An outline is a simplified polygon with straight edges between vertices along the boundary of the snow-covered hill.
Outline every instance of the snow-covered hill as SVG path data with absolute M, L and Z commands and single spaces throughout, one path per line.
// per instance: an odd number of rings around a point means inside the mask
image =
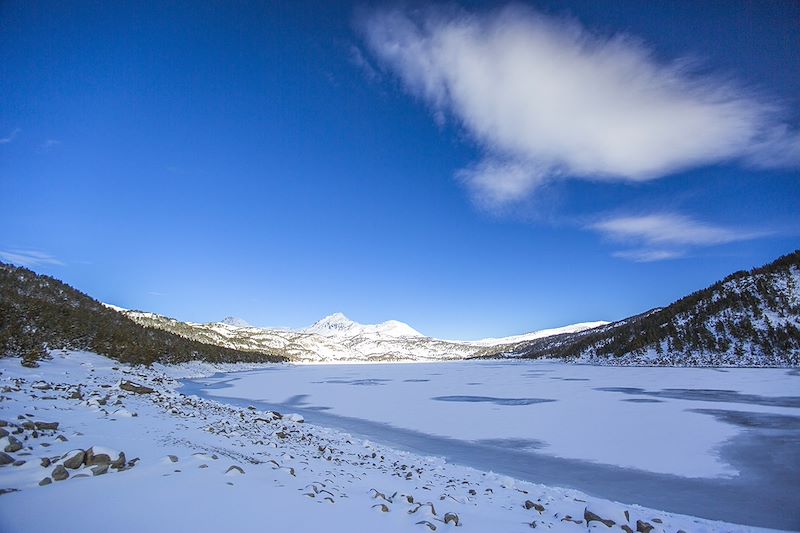
M 587 331 L 535 340 L 515 346 L 512 352 L 528 358 L 549 357 L 576 358 L 584 362 L 632 365 L 726 366 L 800 366 L 800 251 L 782 257 L 767 265 L 747 272 L 737 272 L 707 288 L 696 292 L 668 306 L 611 324 Z
M 299 330 L 245 326 L 226 320 L 207 324 L 187 323 L 152 313 L 122 310 L 126 315 L 140 324 L 172 332 L 194 340 L 244 351 L 263 352 L 287 357 L 291 360 L 301 362 L 390 361 L 455 360 L 503 353 L 522 338 L 538 338 L 566 331 L 581 331 L 603 323 L 587 323 L 513 337 L 479 341 L 461 341 L 441 340 L 425 336 L 405 323 L 392 320 L 373 325 L 358 324 L 339 312 L 324 318 L 307 328 Z

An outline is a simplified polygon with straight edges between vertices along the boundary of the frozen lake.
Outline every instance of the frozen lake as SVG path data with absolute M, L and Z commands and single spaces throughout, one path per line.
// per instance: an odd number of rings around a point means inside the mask
M 232 403 L 303 414 L 308 422 L 339 428 L 356 436 L 426 455 L 442 456 L 454 462 L 539 483 L 577 488 L 593 495 L 666 510 L 751 525 L 789 529 L 800 529 L 800 372 L 795 369 L 713 369 L 602 367 L 544 362 L 482 361 L 414 364 L 273 366 L 262 370 L 216 375 L 208 378 L 184 381 L 183 392 Z

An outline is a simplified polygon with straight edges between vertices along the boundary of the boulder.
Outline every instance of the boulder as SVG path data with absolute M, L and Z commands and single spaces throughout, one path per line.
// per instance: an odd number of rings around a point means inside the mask
M 9 432 L 1 427 L 0 428 L 0 439 L 9 435 Z
M 636 525 L 636 531 L 640 533 L 649 533 L 655 528 L 651 524 L 645 521 L 639 520 L 637 520 Z
M 52 479 L 49 477 L 44 477 L 39 483 L 38 482 L 39 486 L 43 486 L 48 485 L 52 483 Z
M 0 452 L 0 466 L 6 466 L 4 465 L 12 464 L 14 461 L 13 457 L 4 452 Z
M 444 514 L 444 523 L 448 525 L 451 521 L 455 526 L 460 526 L 460 521 L 458 516 L 456 513 L 448 512 Z
M 111 462 L 110 467 L 114 469 L 121 470 L 126 466 L 126 458 L 124 452 L 120 452 L 117 458 Z
M 117 458 L 120 453 L 115 450 L 111 450 L 99 447 L 90 447 L 86 452 L 85 464 L 89 466 L 101 464 L 111 464 L 113 458 Z
M 244 470 L 240 467 L 236 465 L 232 465 L 226 470 L 225 474 L 232 474 L 230 475 L 237 474 L 245 474 Z
M 34 423 L 36 429 L 41 430 L 57 430 L 60 423 L 56 422 L 43 422 L 39 421 Z
M 543 505 L 539 504 L 540 503 L 533 502 L 530 500 L 526 500 L 524 503 L 524 507 L 528 510 L 533 508 L 534 509 L 540 513 L 544 512 L 545 509 Z
M 63 461 L 63 467 L 71 469 L 77 469 L 81 467 L 84 463 L 85 459 L 85 454 L 84 450 L 77 449 L 69 452 L 62 457 Z
M 45 468 L 50 466 L 51 462 L 50 458 L 46 457 L 45 457 L 41 459 L 40 466 Z
M 63 465 L 57 465 L 51 473 L 52 479 L 56 481 L 66 480 L 69 476 L 69 474 Z
M 12 435 L 7 436 L 8 443 L 5 447 L 3 451 L 11 453 L 16 452 L 22 449 L 22 444 Z
M 91 470 L 93 475 L 96 476 L 106 474 L 109 468 L 109 464 L 99 464 L 97 465 L 92 467 Z
M 120 389 L 137 394 L 149 394 L 155 392 L 154 389 L 129 381 L 122 381 L 119 386 Z

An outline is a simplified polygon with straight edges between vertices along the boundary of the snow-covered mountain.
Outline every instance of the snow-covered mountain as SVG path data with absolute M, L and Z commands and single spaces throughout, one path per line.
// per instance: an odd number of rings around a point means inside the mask
M 423 335 L 407 324 L 395 320 L 391 320 L 375 325 L 365 325 L 359 324 L 349 319 L 343 314 L 337 312 L 322 319 L 302 331 L 329 337 L 348 337 L 363 336 L 386 337 L 423 337 Z
M 311 326 L 300 330 L 254 327 L 229 320 L 205 324 L 187 323 L 151 313 L 122 310 L 125 314 L 139 324 L 165 330 L 201 342 L 244 351 L 269 353 L 286 357 L 294 361 L 304 362 L 379 361 L 402 361 L 451 360 L 505 353 L 512 343 L 518 343 L 520 338 L 536 338 L 561 332 L 566 328 L 547 330 L 522 336 L 479 341 L 461 341 L 441 340 L 425 336 L 405 323 L 392 320 L 373 325 L 360 324 L 349 319 L 341 313 L 335 313 L 322 319 Z M 601 323 L 587 323 L 565 327 L 570 331 L 581 331 Z

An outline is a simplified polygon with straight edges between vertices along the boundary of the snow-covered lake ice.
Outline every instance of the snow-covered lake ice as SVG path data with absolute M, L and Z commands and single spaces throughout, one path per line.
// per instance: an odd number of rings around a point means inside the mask
M 444 456 L 450 461 L 545 484 L 577 488 L 593 495 L 682 513 L 743 523 L 756 506 L 762 512 L 786 513 L 787 505 L 797 508 L 800 491 L 800 371 L 788 369 L 733 369 L 606 367 L 545 362 L 477 361 L 421 364 L 331 365 L 277 365 L 261 370 L 223 374 L 184 382 L 183 392 L 234 403 L 303 414 L 308 422 L 340 428 L 356 436 L 426 455 Z

